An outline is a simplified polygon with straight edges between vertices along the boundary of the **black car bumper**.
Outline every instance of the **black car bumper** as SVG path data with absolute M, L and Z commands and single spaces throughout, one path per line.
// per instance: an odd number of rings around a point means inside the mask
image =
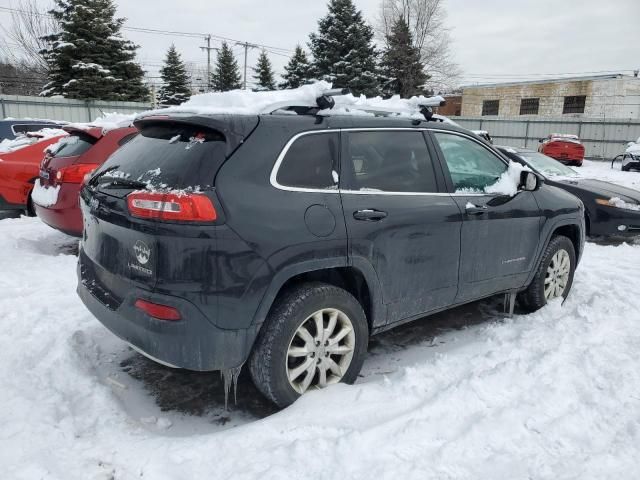
M 84 268 L 83 262 L 90 262 L 81 250 L 78 266 L 78 294 L 85 305 L 98 320 L 112 332 L 143 354 L 164 365 L 198 371 L 224 370 L 240 366 L 246 361 L 257 333 L 257 328 L 230 330 L 221 329 L 213 325 L 194 304 L 178 297 L 159 294 L 135 287 L 130 290 L 124 299 L 115 301 L 104 286 L 91 274 L 91 268 Z M 174 307 L 180 311 L 182 319 L 178 321 L 166 321 L 155 319 L 135 307 L 135 301 L 140 298 L 152 302 Z
M 597 210 L 595 219 L 590 218 L 589 236 L 636 236 L 640 235 L 640 211 L 636 211 L 610 207 L 602 207 Z

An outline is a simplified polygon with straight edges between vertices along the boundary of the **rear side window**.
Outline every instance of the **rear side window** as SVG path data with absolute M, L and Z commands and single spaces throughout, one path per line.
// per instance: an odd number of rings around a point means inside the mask
M 96 139 L 88 135 L 80 133 L 73 133 L 59 140 L 53 147 L 48 150 L 53 157 L 68 157 L 81 155 L 91 148 L 96 143 Z
M 226 145 L 224 136 L 217 131 L 204 127 L 169 123 L 144 126 L 139 134 L 134 136 L 113 154 L 93 176 L 93 180 L 105 183 L 111 178 L 123 181 L 138 182 L 151 188 L 164 189 L 204 189 L 212 186 L 216 172 L 226 157 Z
M 289 148 L 278 170 L 276 180 L 279 185 L 298 188 L 321 189 L 328 189 L 337 188 L 338 177 L 337 170 L 339 139 L 338 133 L 315 133 L 300 136 Z
M 437 192 L 437 187 L 432 160 L 429 154 L 422 132 L 400 131 L 371 131 L 367 132 L 350 132 L 346 135 L 348 150 L 347 156 L 351 163 L 353 170 L 354 182 L 354 189 L 365 191 L 404 192 L 426 193 Z

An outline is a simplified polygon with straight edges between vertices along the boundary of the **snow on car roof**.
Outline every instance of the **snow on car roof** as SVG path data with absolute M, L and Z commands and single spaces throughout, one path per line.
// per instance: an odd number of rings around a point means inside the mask
M 120 128 L 131 127 L 136 116 L 136 114 L 107 113 L 97 118 L 91 122 L 85 123 L 70 123 L 65 126 L 81 130 L 89 130 L 93 128 L 102 128 L 103 133 Z
M 69 135 L 66 131 L 56 128 L 45 128 L 41 130 L 20 135 L 14 139 L 5 139 L 0 142 L 0 153 L 9 153 L 34 144 L 56 137 Z
M 138 116 L 160 115 L 174 113 L 185 113 L 209 115 L 224 114 L 253 115 L 277 112 L 289 106 L 304 106 L 313 107 L 317 106 L 316 99 L 332 91 L 332 84 L 325 81 L 319 81 L 298 88 L 274 91 L 259 91 L 235 90 L 224 92 L 213 92 L 193 96 L 187 101 L 181 105 L 144 112 Z M 368 98 L 363 95 L 346 94 L 334 96 L 335 104 L 334 108 L 319 111 L 318 115 L 370 115 L 374 112 L 410 116 L 419 116 L 420 120 L 425 118 L 419 111 L 421 105 L 438 105 L 445 100 L 440 96 L 433 97 L 415 96 L 408 99 L 403 99 L 396 95 L 386 100 L 381 97 Z

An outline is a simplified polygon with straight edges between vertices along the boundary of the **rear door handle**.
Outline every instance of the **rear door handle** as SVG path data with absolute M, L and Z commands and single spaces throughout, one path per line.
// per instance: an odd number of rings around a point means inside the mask
M 469 202 L 468 202 L 466 206 L 465 207 L 466 213 L 470 215 L 481 215 L 487 213 L 489 209 L 486 205 L 478 206 L 475 205 Z
M 362 209 L 364 210 L 359 210 L 353 213 L 354 219 L 364 221 L 378 221 L 383 219 L 387 217 L 387 212 L 377 210 L 373 209 Z

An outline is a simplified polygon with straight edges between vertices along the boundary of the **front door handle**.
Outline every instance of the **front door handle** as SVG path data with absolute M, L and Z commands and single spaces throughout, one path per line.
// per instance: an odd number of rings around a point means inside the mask
M 387 217 L 387 212 L 377 210 L 373 209 L 362 209 L 364 210 L 359 210 L 353 213 L 354 219 L 364 221 L 378 221 L 383 219 Z
M 478 206 L 475 205 L 469 202 L 468 202 L 465 207 L 466 213 L 470 215 L 481 215 L 487 213 L 489 209 L 486 205 Z

